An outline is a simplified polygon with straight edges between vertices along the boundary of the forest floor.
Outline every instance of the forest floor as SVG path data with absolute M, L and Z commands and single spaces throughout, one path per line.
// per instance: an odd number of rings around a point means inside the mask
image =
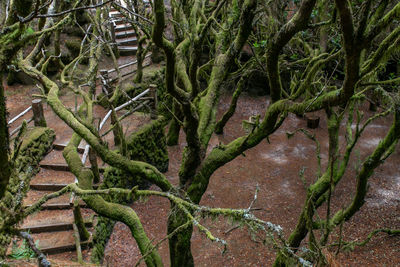
M 307 185 L 315 180 L 317 170 L 316 147 L 314 143 L 299 133 L 289 140 L 286 133 L 301 128 L 306 128 L 306 120 L 290 114 L 280 129 L 260 144 L 221 168 L 212 175 L 208 188 L 201 201 L 201 205 L 225 208 L 248 208 L 258 187 L 258 198 L 254 205 L 258 210 L 253 213 L 261 219 L 281 225 L 286 237 L 294 229 L 305 199 L 306 188 L 298 173 L 304 172 L 305 181 Z M 400 145 L 392 156 L 381 165 L 370 179 L 366 202 L 359 212 L 349 221 L 343 224 L 343 241 L 364 240 L 371 231 L 378 228 L 400 229 Z M 196 266 L 271 266 L 276 255 L 271 245 L 265 245 L 257 235 L 251 235 L 246 228 L 236 227 L 222 217 L 212 221 L 208 220 L 201 222 L 209 228 L 216 237 L 226 240 L 228 245 L 225 253 L 220 245 L 209 241 L 195 229 L 192 239 L 192 250 Z M 368 126 L 352 156 L 347 173 L 336 189 L 332 197 L 332 213 L 350 203 L 355 189 L 355 173 L 359 170 L 361 162 L 369 155 L 389 129 L 392 117 L 388 116 L 377 120 Z M 335 254 L 335 249 L 324 250 L 341 266 L 400 266 L 400 237 L 391 237 L 384 234 L 378 234 L 365 247 L 356 247 L 354 251 Z M 106 248 L 104 266 L 134 266 L 140 258 L 139 251 L 127 227 L 118 222 Z M 138 214 L 149 237 L 155 243 L 164 238 L 167 231 L 166 226 L 169 204 L 167 200 L 151 196 L 146 202 L 137 202 L 131 205 Z M 226 143 L 244 134 L 240 123 L 253 115 L 262 114 L 268 104 L 268 97 L 252 97 L 244 94 L 239 100 L 236 113 L 228 123 L 223 135 L 212 137 L 209 149 L 221 143 Z M 10 87 L 6 86 L 7 106 L 11 118 L 30 105 L 32 93 L 38 93 L 34 86 L 17 85 Z M 166 176 L 174 184 L 178 184 L 178 171 L 185 140 L 184 134 L 181 133 L 179 146 L 169 147 L 170 166 Z M 44 105 L 48 126 L 55 126 L 58 137 L 57 142 L 66 143 L 73 132 L 51 112 L 50 107 Z M 327 125 L 324 113 L 320 112 L 321 121 L 319 127 L 313 131 L 321 144 L 321 158 L 323 170 L 326 166 L 328 145 Z M 61 266 L 78 266 L 75 253 L 65 253 L 49 257 Z M 221 98 L 218 113 L 219 117 L 229 107 L 230 93 L 224 93 Z M 168 242 L 164 242 L 158 249 L 167 267 L 168 265 Z M 74 105 L 74 95 L 67 93 L 61 98 L 71 109 Z M 336 231 L 332 236 L 331 243 L 339 241 L 339 235 Z M 366 117 L 372 115 L 366 105 L 363 109 Z M 326 207 L 321 207 L 320 216 L 325 216 Z M 132 116 L 127 122 L 138 121 L 138 117 Z M 98 109 L 95 116 L 103 115 L 104 111 Z M 84 253 L 88 261 L 90 250 Z M 339 140 L 345 142 L 343 132 Z

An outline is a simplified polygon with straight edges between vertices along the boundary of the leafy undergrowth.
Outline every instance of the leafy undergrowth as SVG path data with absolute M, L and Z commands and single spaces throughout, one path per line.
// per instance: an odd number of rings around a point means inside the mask
M 10 258 L 15 259 L 28 259 L 35 258 L 35 254 L 34 252 L 29 246 L 26 240 L 22 240 L 24 241 L 19 245 L 17 243 L 13 243 L 11 254 L 9 256 Z M 38 248 L 39 241 L 38 239 L 35 243 Z

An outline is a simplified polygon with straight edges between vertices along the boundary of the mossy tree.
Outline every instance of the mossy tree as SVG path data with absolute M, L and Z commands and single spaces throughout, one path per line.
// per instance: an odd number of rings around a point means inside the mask
M 383 91 L 379 84 L 399 84 L 398 78 L 378 82 L 376 74 L 398 50 L 400 39 L 400 28 L 397 21 L 400 17 L 400 3 L 370 0 L 354 3 L 344 0 L 337 0 L 323 10 L 330 13 L 321 19 L 316 11 L 321 9 L 321 1 L 313 0 L 293 1 L 294 14 L 275 15 L 274 10 L 280 10 L 278 2 L 271 4 L 255 0 L 209 1 L 194 0 L 181 2 L 171 1 L 173 31 L 174 37 L 172 41 L 163 36 L 166 24 L 164 0 L 153 0 L 152 40 L 166 55 L 165 86 L 174 101 L 174 110 L 179 113 L 169 131 L 184 131 L 186 142 L 179 173 L 179 185 L 175 187 L 153 166 L 144 162 L 131 160 L 125 155 L 108 149 L 93 126 L 93 102 L 90 93 L 80 90 L 73 82 L 72 64 L 65 67 L 62 77 L 64 84 L 82 96 L 84 104 L 80 113 L 76 114 L 67 109 L 58 97 L 59 86 L 34 65 L 32 53 L 25 57 L 20 53 L 16 61 L 24 72 L 41 82 L 48 103 L 54 111 L 75 133 L 64 153 L 66 160 L 79 181 L 78 188 L 71 186 L 62 191 L 74 190 L 81 193 L 82 197 L 91 208 L 103 216 L 122 221 L 127 224 L 136 240 L 148 266 L 161 266 L 162 262 L 155 247 L 151 245 L 135 212 L 126 206 L 105 201 L 99 194 L 110 191 L 96 192 L 92 190 L 93 174 L 81 164 L 76 148 L 82 137 L 106 163 L 158 186 L 163 192 L 141 193 L 161 195 L 171 200 L 171 209 L 168 221 L 168 232 L 171 266 L 194 266 L 190 243 L 193 227 L 199 227 L 212 241 L 218 241 L 210 232 L 199 224 L 194 214 L 214 172 L 219 168 L 258 144 L 278 129 L 290 113 L 299 115 L 324 109 L 328 120 L 329 148 L 329 160 L 327 168 L 321 171 L 316 182 L 308 187 L 306 200 L 295 229 L 280 248 L 275 266 L 289 266 L 293 259 L 299 260 L 297 253 L 302 241 L 309 235 L 309 250 L 313 252 L 306 256 L 312 261 L 324 263 L 320 248 L 326 245 L 332 230 L 355 214 L 363 204 L 367 189 L 367 183 L 374 170 L 393 152 L 400 136 L 400 103 L 398 90 L 391 93 Z M 217 127 L 216 115 L 219 98 L 225 82 L 234 73 L 245 74 L 244 80 L 255 67 L 261 69 L 268 77 L 271 103 L 248 133 L 226 144 L 221 144 L 206 154 L 210 139 Z M 376 118 L 394 113 L 392 128 L 363 163 L 359 172 L 353 201 L 347 207 L 325 220 L 315 220 L 314 215 L 324 202 L 329 204 L 331 194 L 346 171 L 354 146 L 367 125 Z M 353 117 L 368 92 L 373 89 L 378 93 L 385 111 L 367 119 L 365 124 L 354 131 L 351 127 Z M 321 67 L 337 62 L 344 74 L 340 83 L 333 82 Z M 68 13 L 53 26 L 47 25 L 42 31 L 33 33 L 30 37 L 39 38 L 38 46 L 44 33 L 54 31 L 69 21 L 71 17 Z M 244 45 L 253 40 L 257 45 L 249 64 L 242 64 L 239 59 Z M 338 155 L 340 126 L 345 117 L 348 121 L 346 128 L 346 151 L 342 156 Z M 220 209 L 217 213 L 226 215 L 233 213 L 236 219 L 247 220 L 250 214 Z M 92 38 L 91 49 L 93 55 L 100 52 L 101 38 Z M 318 49 L 319 39 L 331 34 L 336 38 L 332 44 L 324 42 L 323 49 Z M 23 48 L 8 44 L 0 47 L 0 56 L 5 55 L 3 51 L 11 49 L 14 53 Z M 100 23 L 92 22 L 94 36 L 101 32 Z M 296 57 L 287 56 L 289 46 L 300 52 Z M 234 99 L 224 122 L 234 113 L 236 104 Z M 287 84 L 282 77 L 288 69 L 292 80 Z M 126 191 L 114 189 L 131 197 L 138 190 Z M 316 240 L 314 230 L 321 230 L 322 240 Z M 93 78 L 96 61 L 92 61 L 89 67 Z M 16 34 L 24 23 L 16 22 L 14 28 Z M 237 99 L 243 85 L 243 79 L 239 79 Z M 118 87 L 110 101 L 120 93 Z M 202 63 L 202 56 L 206 53 L 209 57 Z M 322 33 L 317 30 L 321 26 L 325 27 Z M 223 125 L 218 127 L 220 133 L 223 129 Z M 201 81 L 206 81 L 203 87 Z

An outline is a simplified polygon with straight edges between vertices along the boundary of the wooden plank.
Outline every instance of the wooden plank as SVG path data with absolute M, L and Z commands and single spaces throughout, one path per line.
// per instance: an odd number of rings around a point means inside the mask
M 37 127 L 46 127 L 47 125 L 45 120 L 43 107 L 42 100 L 40 99 L 36 99 L 32 100 L 32 108 L 34 121 L 34 125 Z
M 40 164 L 40 167 L 45 169 L 49 169 L 57 171 L 69 171 L 69 166 L 65 164 Z M 102 174 L 104 172 L 105 168 L 99 168 L 99 170 Z
M 75 251 L 76 249 L 75 243 L 70 244 L 58 246 L 45 248 L 41 248 L 41 251 L 46 254 L 56 254 L 71 251 Z M 81 242 L 81 248 L 84 249 L 90 248 L 92 244 L 92 240 L 87 241 Z
M 59 171 L 69 171 L 69 166 L 65 164 L 40 164 L 41 169 L 42 168 L 54 170 Z
M 30 185 L 30 189 L 33 189 L 39 191 L 56 191 L 60 190 L 69 184 L 53 184 L 43 183 L 41 184 L 32 184 Z
M 74 234 L 75 244 L 77 254 L 78 262 L 83 265 L 82 252 L 80 237 L 78 229 L 75 223 L 73 225 Z
M 63 231 L 72 230 L 73 228 L 73 223 L 60 223 L 56 224 L 41 225 L 33 226 L 27 226 L 20 229 L 22 231 L 28 231 L 31 233 L 39 233 L 48 232 Z M 90 221 L 86 221 L 84 226 L 91 227 L 93 226 L 93 223 Z
M 29 107 L 19 114 L 13 118 L 8 122 L 8 125 L 10 125 L 17 120 L 23 116 L 32 109 L 32 106 Z
M 46 204 L 42 205 L 41 209 L 44 210 L 52 210 L 67 209 L 71 209 L 72 207 L 70 203 L 57 203 L 53 204 Z M 80 205 L 82 207 L 86 207 L 86 204 L 82 202 Z M 33 205 L 26 205 L 25 208 L 31 207 Z
M 37 184 L 30 184 L 30 189 L 33 189 L 39 191 L 57 191 L 62 189 L 69 184 L 55 184 L 43 183 L 39 183 Z M 95 189 L 97 189 L 99 185 L 100 184 L 94 184 L 93 187 Z

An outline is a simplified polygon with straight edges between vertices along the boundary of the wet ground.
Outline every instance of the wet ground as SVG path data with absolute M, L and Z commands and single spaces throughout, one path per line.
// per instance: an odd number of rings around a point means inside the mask
M 255 147 L 245 152 L 245 156 L 241 156 L 222 167 L 213 174 L 207 191 L 204 195 L 201 204 L 216 207 L 247 208 L 252 201 L 257 185 L 259 189 L 258 198 L 253 207 L 260 209 L 253 213 L 262 219 L 282 226 L 286 237 L 295 226 L 305 198 L 305 186 L 299 176 L 299 171 L 304 171 L 307 185 L 315 180 L 317 169 L 315 150 L 315 144 L 300 133 L 288 140 L 285 132 L 307 127 L 304 119 L 290 115 L 280 129 L 269 138 L 270 143 L 265 140 Z M 376 169 L 375 173 L 370 179 L 366 203 L 354 217 L 343 225 L 343 236 L 345 241 L 365 239 L 370 231 L 379 228 L 400 228 L 400 146 L 386 162 Z M 227 241 L 229 249 L 222 255 L 223 248 L 219 245 L 212 243 L 196 230 L 192 238 L 192 250 L 196 266 L 270 266 L 276 254 L 271 247 L 253 239 L 246 228 L 237 228 L 222 218 L 214 221 L 203 222 L 216 236 Z M 332 213 L 351 202 L 355 188 L 355 175 L 362 161 L 376 146 L 389 129 L 392 118 L 386 117 L 375 121 L 369 126 L 355 149 L 346 174 L 334 193 L 332 199 Z M 343 266 L 400 266 L 400 237 L 390 237 L 384 234 L 380 234 L 365 246 L 349 253 L 341 253 L 334 259 Z M 121 223 L 117 223 L 106 250 L 105 259 L 105 266 L 134 266 L 140 257 L 139 252 L 128 228 Z M 141 219 L 149 238 L 157 242 L 166 236 L 166 220 L 169 208 L 168 200 L 152 197 L 145 202 L 134 203 L 132 206 Z M 253 115 L 262 114 L 268 103 L 267 97 L 251 97 L 244 95 L 239 99 L 236 113 L 226 126 L 224 135 L 212 137 L 210 148 L 221 143 L 226 143 L 244 134 L 240 123 Z M 31 86 L 15 86 L 7 89 L 7 106 L 11 118 L 29 106 L 31 100 L 30 94 L 39 92 Z M 181 133 L 179 146 L 169 147 L 170 163 L 167 178 L 174 184 L 178 183 L 177 175 L 182 151 L 186 141 Z M 66 143 L 72 134 L 71 130 L 50 111 L 50 107 L 45 105 L 47 123 L 56 129 L 57 135 L 57 143 Z M 313 130 L 321 144 L 322 165 L 325 166 L 327 161 L 327 127 L 324 113 L 319 113 L 321 120 L 319 128 Z M 230 99 L 229 94 L 224 94 L 220 102 L 219 117 L 228 107 Z M 168 267 L 168 247 L 165 241 L 158 250 Z M 66 253 L 51 257 L 60 260 L 76 260 L 76 253 Z M 61 98 L 69 107 L 74 107 L 74 97 L 68 93 Z M 126 125 L 140 124 L 143 120 L 138 116 L 126 121 Z M 367 107 L 363 107 L 365 115 L 371 115 Z M 335 242 L 339 239 L 335 232 L 331 241 Z M 104 111 L 98 110 L 96 116 L 103 115 Z M 323 207 L 320 216 L 324 216 L 325 212 Z M 86 252 L 86 259 L 91 252 Z

